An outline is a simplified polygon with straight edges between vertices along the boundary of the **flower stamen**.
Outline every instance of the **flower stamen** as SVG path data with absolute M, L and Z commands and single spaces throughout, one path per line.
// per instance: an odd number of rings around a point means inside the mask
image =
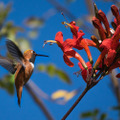
M 52 45 L 54 43 L 58 44 L 58 42 L 54 40 L 47 40 L 45 42 L 44 40 L 43 48 L 47 43 L 51 43 L 49 44 Z
M 66 25 L 72 29 L 74 29 L 74 27 L 70 24 L 66 22 L 62 22 L 63 25 Z

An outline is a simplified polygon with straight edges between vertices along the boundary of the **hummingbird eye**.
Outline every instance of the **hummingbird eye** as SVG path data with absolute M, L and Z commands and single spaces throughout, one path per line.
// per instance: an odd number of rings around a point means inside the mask
M 30 52 L 35 54 L 35 51 L 32 51 Z
M 35 51 L 33 51 L 31 52 L 35 54 Z

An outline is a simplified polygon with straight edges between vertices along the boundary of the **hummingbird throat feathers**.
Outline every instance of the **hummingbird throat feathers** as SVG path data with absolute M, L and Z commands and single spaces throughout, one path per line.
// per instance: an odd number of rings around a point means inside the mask
M 34 70 L 34 65 L 31 61 L 30 63 L 31 65 Z

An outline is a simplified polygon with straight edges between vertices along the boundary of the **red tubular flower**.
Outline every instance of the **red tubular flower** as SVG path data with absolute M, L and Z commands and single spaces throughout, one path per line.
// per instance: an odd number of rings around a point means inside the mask
M 111 8 L 111 10 L 116 19 L 117 25 L 116 23 L 117 26 L 120 25 L 120 17 L 118 8 L 114 5 L 112 5 Z
M 97 27 L 101 40 L 107 39 L 106 38 L 105 32 L 100 22 L 100 20 L 95 17 L 93 17 L 92 22 L 95 27 L 96 29 Z
M 120 58 L 118 58 L 114 64 L 109 68 L 108 73 L 108 74 L 114 69 L 119 67 L 120 69 Z M 120 73 L 119 73 L 115 76 L 118 78 L 120 78 Z
M 84 39 L 85 42 L 86 41 L 87 46 L 91 46 L 96 47 L 96 44 L 91 40 L 82 38 L 84 37 L 81 36 L 85 35 L 81 29 L 79 32 L 79 28 L 80 27 L 76 26 L 76 22 L 75 21 L 71 21 L 73 22 L 69 22 L 71 23 L 66 25 L 70 25 L 69 26 L 73 35 L 73 39 L 76 40 L 76 45 L 82 43 L 80 42 Z M 85 49 L 84 46 L 83 48 Z
M 116 50 L 119 45 L 120 33 L 120 25 L 119 25 L 116 30 L 113 36 L 111 37 L 113 38 L 109 38 L 104 40 L 103 41 L 102 43 L 99 47 L 103 49 L 103 50 L 97 60 L 93 68 L 96 69 L 96 68 L 100 63 L 102 59 L 105 58 L 105 63 L 108 67 L 113 61 L 116 55 Z M 105 56 L 105 55 L 107 55 L 106 59 Z
M 116 62 L 109 68 L 108 73 L 108 74 L 114 69 L 119 67 L 120 69 L 120 58 L 118 58 Z M 118 78 L 120 78 L 120 73 L 119 73 L 115 76 Z
M 92 67 L 91 63 L 89 62 L 86 63 L 86 64 L 88 68 L 88 70 L 87 70 L 82 66 L 80 62 L 79 61 L 78 66 L 79 66 L 81 70 L 81 74 L 83 78 L 86 83 L 88 82 L 87 79 L 89 75 L 89 79 L 91 77 Z
M 109 72 L 116 68 L 120 67 L 120 58 L 118 58 L 114 64 L 109 68 L 108 72 Z
M 106 66 L 110 66 L 112 63 L 116 55 L 116 51 L 111 49 L 108 51 L 107 57 L 104 59 L 104 64 L 106 64 Z
M 83 66 L 86 70 L 87 69 L 87 65 L 86 65 L 84 60 L 83 59 L 76 51 L 72 49 L 74 44 L 75 44 L 74 40 L 70 39 L 68 39 L 64 41 L 63 40 L 63 36 L 62 32 L 58 31 L 60 32 L 57 32 L 55 37 L 55 41 L 51 40 L 46 41 L 45 44 L 49 42 L 52 43 L 58 43 L 56 44 L 60 47 L 64 54 L 63 55 L 64 60 L 67 65 L 71 67 L 75 66 L 74 65 L 70 60 L 70 58 L 74 58 L 73 57 L 77 59 L 78 61 L 79 59 L 79 61 Z M 82 49 L 80 47 L 79 45 L 79 49 Z
M 63 57 L 65 62 L 68 66 L 73 67 L 74 65 L 70 60 L 70 58 L 74 57 L 75 58 L 79 60 L 82 65 L 83 65 L 86 70 L 87 68 L 87 67 L 83 59 L 77 52 L 72 49 L 73 45 L 75 44 L 74 41 L 75 40 L 69 39 L 68 39 L 64 41 L 63 40 L 63 36 L 62 32 L 58 32 L 57 34 L 56 32 L 55 41 L 57 41 L 58 45 L 62 50 L 64 54 Z
M 102 10 L 99 10 L 98 13 L 99 20 L 102 21 L 105 27 L 107 32 L 107 36 L 110 37 L 111 35 L 110 30 L 109 23 L 105 14 Z
M 84 39 L 81 37 L 85 34 L 81 31 L 82 30 L 78 31 L 79 29 L 78 25 L 77 27 L 75 21 L 70 22 L 72 23 L 68 23 L 64 22 L 64 24 L 67 24 L 70 28 L 73 35 L 73 41 L 74 41 L 72 45 L 72 42 L 70 42 L 72 47 L 77 48 L 79 50 L 83 49 L 84 48 L 88 56 L 89 61 L 92 63 L 93 62 L 91 54 L 88 46 L 92 46 L 96 47 L 96 44 L 92 41 L 88 39 Z
M 77 25 L 76 27 L 76 22 L 74 21 L 71 22 L 66 24 L 70 27 L 70 28 L 73 35 L 73 39 L 77 39 L 81 38 L 84 34 L 81 30 L 81 32 L 77 32 L 79 31 L 79 27 Z

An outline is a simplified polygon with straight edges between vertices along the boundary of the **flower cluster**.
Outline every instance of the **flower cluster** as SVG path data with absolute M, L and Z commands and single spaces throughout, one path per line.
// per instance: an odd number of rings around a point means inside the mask
M 81 74 L 85 82 L 87 82 L 87 83 L 93 80 L 97 80 L 98 77 L 102 78 L 107 74 L 113 69 L 120 67 L 120 54 L 119 56 L 120 49 L 120 45 L 119 41 L 120 37 L 120 15 L 118 9 L 115 5 L 112 5 L 111 8 L 112 13 L 115 17 L 114 22 L 112 22 L 113 29 L 111 28 L 110 27 L 109 23 L 105 14 L 102 10 L 97 11 L 96 16 L 97 17 L 93 17 L 92 22 L 94 26 L 98 31 L 100 39 L 99 39 L 93 35 L 92 37 L 91 35 L 91 40 L 89 39 L 83 38 L 84 34 L 82 30 L 79 30 L 79 27 L 77 26 L 75 21 L 73 21 L 69 23 L 64 22 L 61 24 L 64 24 L 71 28 L 70 29 L 72 33 L 73 37 L 71 39 L 69 38 L 64 41 L 63 38 L 63 33 L 60 31 L 56 33 L 54 42 L 53 40 L 51 40 L 45 41 L 45 44 L 49 42 L 52 43 L 57 43 L 57 44 L 61 49 L 63 52 L 63 58 L 65 62 L 68 66 L 73 67 L 75 63 L 71 62 L 70 58 L 76 58 L 78 61 L 78 66 L 79 66 L 81 70 Z M 94 65 L 93 66 L 93 61 L 92 56 L 90 51 L 89 46 L 92 46 L 99 50 L 101 53 L 98 58 Z M 89 61 L 86 63 L 79 53 L 74 50 L 74 48 L 80 50 L 84 49 L 86 51 L 88 58 Z M 117 77 L 120 77 L 120 74 L 118 74 Z M 103 26 L 104 24 L 104 28 Z

